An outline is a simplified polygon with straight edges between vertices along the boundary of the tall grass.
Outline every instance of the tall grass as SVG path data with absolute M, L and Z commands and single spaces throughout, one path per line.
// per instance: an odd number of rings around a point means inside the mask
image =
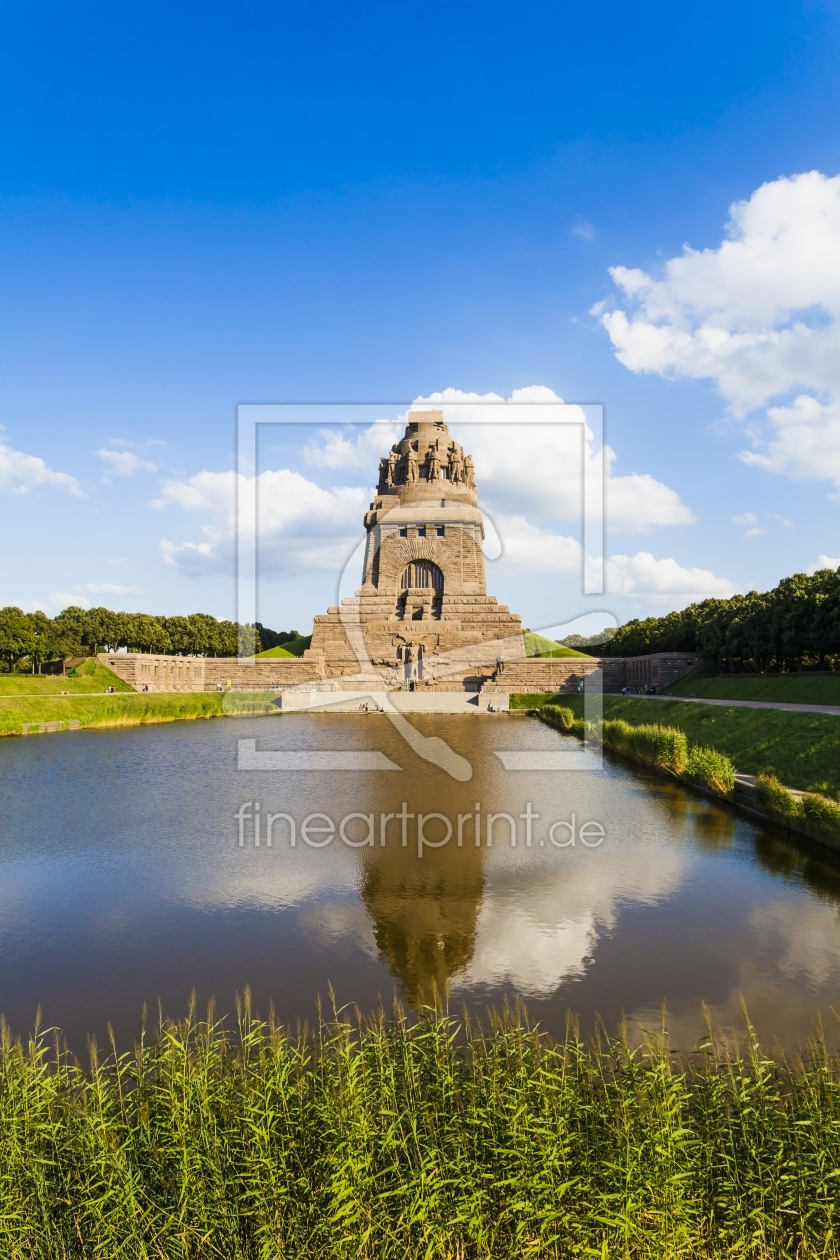
M 840 806 L 837 802 L 816 793 L 793 794 L 772 775 L 764 774 L 756 776 L 756 797 L 763 808 L 784 824 L 806 832 L 815 838 L 824 840 L 836 847 L 840 846 Z
M 364 1023 L 338 1016 L 309 1035 L 253 1019 L 246 999 L 233 1034 L 209 1017 L 162 1024 L 154 1038 L 140 1040 L 133 1055 L 95 1054 L 85 1071 L 39 1036 L 21 1046 L 4 1029 L 0 1041 L 0 1253 L 9 1260 L 188 1258 L 328 1257 L 343 1260 L 602 1257 L 835 1257 L 840 1167 L 840 1061 L 819 1034 L 801 1059 L 767 1059 L 749 1034 L 744 1057 L 707 1048 L 682 1062 L 662 1035 L 633 1050 L 622 1036 L 584 1045 L 572 1024 L 559 1045 L 529 1024 L 523 1014 L 496 1017 L 486 1029 L 435 1013 L 410 1024 L 400 1012 Z
M 756 775 L 768 770 L 790 787 L 840 800 L 840 722 L 836 716 L 767 709 L 733 708 L 672 700 L 604 695 L 603 714 L 606 720 L 623 720 L 632 725 L 644 725 L 652 721 L 682 731 L 691 745 L 714 749 L 729 758 L 741 773 Z M 584 716 L 584 695 L 563 693 L 554 697 L 522 696 L 511 707 L 539 708 L 546 700 L 566 706 L 579 718 Z

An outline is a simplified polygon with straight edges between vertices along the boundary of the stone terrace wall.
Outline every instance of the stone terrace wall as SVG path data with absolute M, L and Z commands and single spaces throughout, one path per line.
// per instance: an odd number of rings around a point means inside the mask
M 134 653 L 103 654 L 98 655 L 97 660 L 138 691 L 148 688 L 149 692 L 196 692 L 235 689 L 253 690 L 322 680 L 325 675 L 316 662 L 284 658 L 258 660 L 250 664 L 231 658 L 169 656 Z
M 493 681 L 486 683 L 483 690 L 527 693 L 532 692 L 568 692 L 577 691 L 580 683 L 586 676 L 600 670 L 600 663 L 596 659 L 580 658 L 529 658 L 524 660 L 503 662 Z

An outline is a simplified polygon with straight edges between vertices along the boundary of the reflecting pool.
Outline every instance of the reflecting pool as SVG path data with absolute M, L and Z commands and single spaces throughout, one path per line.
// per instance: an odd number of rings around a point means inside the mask
M 663 1000 L 676 1044 L 688 1049 L 703 1033 L 702 1002 L 720 1027 L 739 1027 L 742 997 L 762 1038 L 793 1044 L 806 1038 L 816 1012 L 840 1008 L 840 860 L 815 846 L 794 846 L 782 833 L 755 825 L 664 780 L 612 759 L 585 770 L 505 770 L 497 751 L 577 749 L 577 744 L 527 715 L 412 716 L 421 733 L 442 738 L 474 767 L 466 783 L 416 756 L 383 714 L 300 714 L 274 718 L 238 718 L 5 740 L 0 746 L 0 1008 L 16 1032 L 27 1033 L 40 1006 L 42 1024 L 62 1026 L 76 1049 L 112 1024 L 122 1045 L 138 1030 L 141 1008 L 181 1015 L 193 989 L 201 1006 L 214 995 L 220 1012 L 232 1011 L 235 993 L 250 985 L 256 1009 L 292 1022 L 315 1019 L 317 997 L 371 1009 L 379 999 L 421 1004 L 448 990 L 451 1006 L 481 1009 L 520 997 L 545 1027 L 561 1033 L 569 1008 L 589 1027 L 597 1013 L 614 1029 L 624 1012 L 632 1028 L 657 1027 Z M 257 750 L 378 750 L 400 770 L 239 770 L 237 756 L 239 739 L 255 739 Z

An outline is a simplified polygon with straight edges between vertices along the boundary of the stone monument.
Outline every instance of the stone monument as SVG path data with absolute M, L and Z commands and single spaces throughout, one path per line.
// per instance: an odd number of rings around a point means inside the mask
M 410 411 L 405 435 L 380 462 L 378 491 L 364 519 L 367 534 L 362 585 L 353 596 L 314 620 L 312 643 L 303 660 L 322 666 L 325 679 L 354 676 L 390 687 L 408 684 L 413 688 L 476 689 L 494 675 L 501 661 L 524 658 L 521 619 L 487 593 L 483 550 L 484 524 L 477 497 L 472 459 L 452 437 L 441 411 Z

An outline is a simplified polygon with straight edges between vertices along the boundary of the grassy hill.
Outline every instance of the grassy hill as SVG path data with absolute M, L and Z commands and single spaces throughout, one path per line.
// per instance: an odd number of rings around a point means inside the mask
M 840 673 L 805 673 L 791 674 L 740 675 L 725 677 L 691 675 L 675 683 L 667 689 L 669 694 L 702 698 L 752 700 L 788 703 L 840 705 Z
M 552 640 L 538 634 L 528 631 L 523 634 L 527 657 L 569 657 L 586 658 L 587 654 L 564 646 Z
M 283 645 L 268 649 L 257 654 L 257 659 L 278 658 L 299 658 L 311 646 L 312 635 L 302 637 L 296 640 L 292 640 Z
M 65 675 L 0 674 L 0 696 L 58 696 L 64 691 L 72 694 L 102 693 L 112 686 L 119 692 L 133 692 L 133 688 L 115 675 L 112 671 L 99 664 L 95 658 L 87 658 Z

